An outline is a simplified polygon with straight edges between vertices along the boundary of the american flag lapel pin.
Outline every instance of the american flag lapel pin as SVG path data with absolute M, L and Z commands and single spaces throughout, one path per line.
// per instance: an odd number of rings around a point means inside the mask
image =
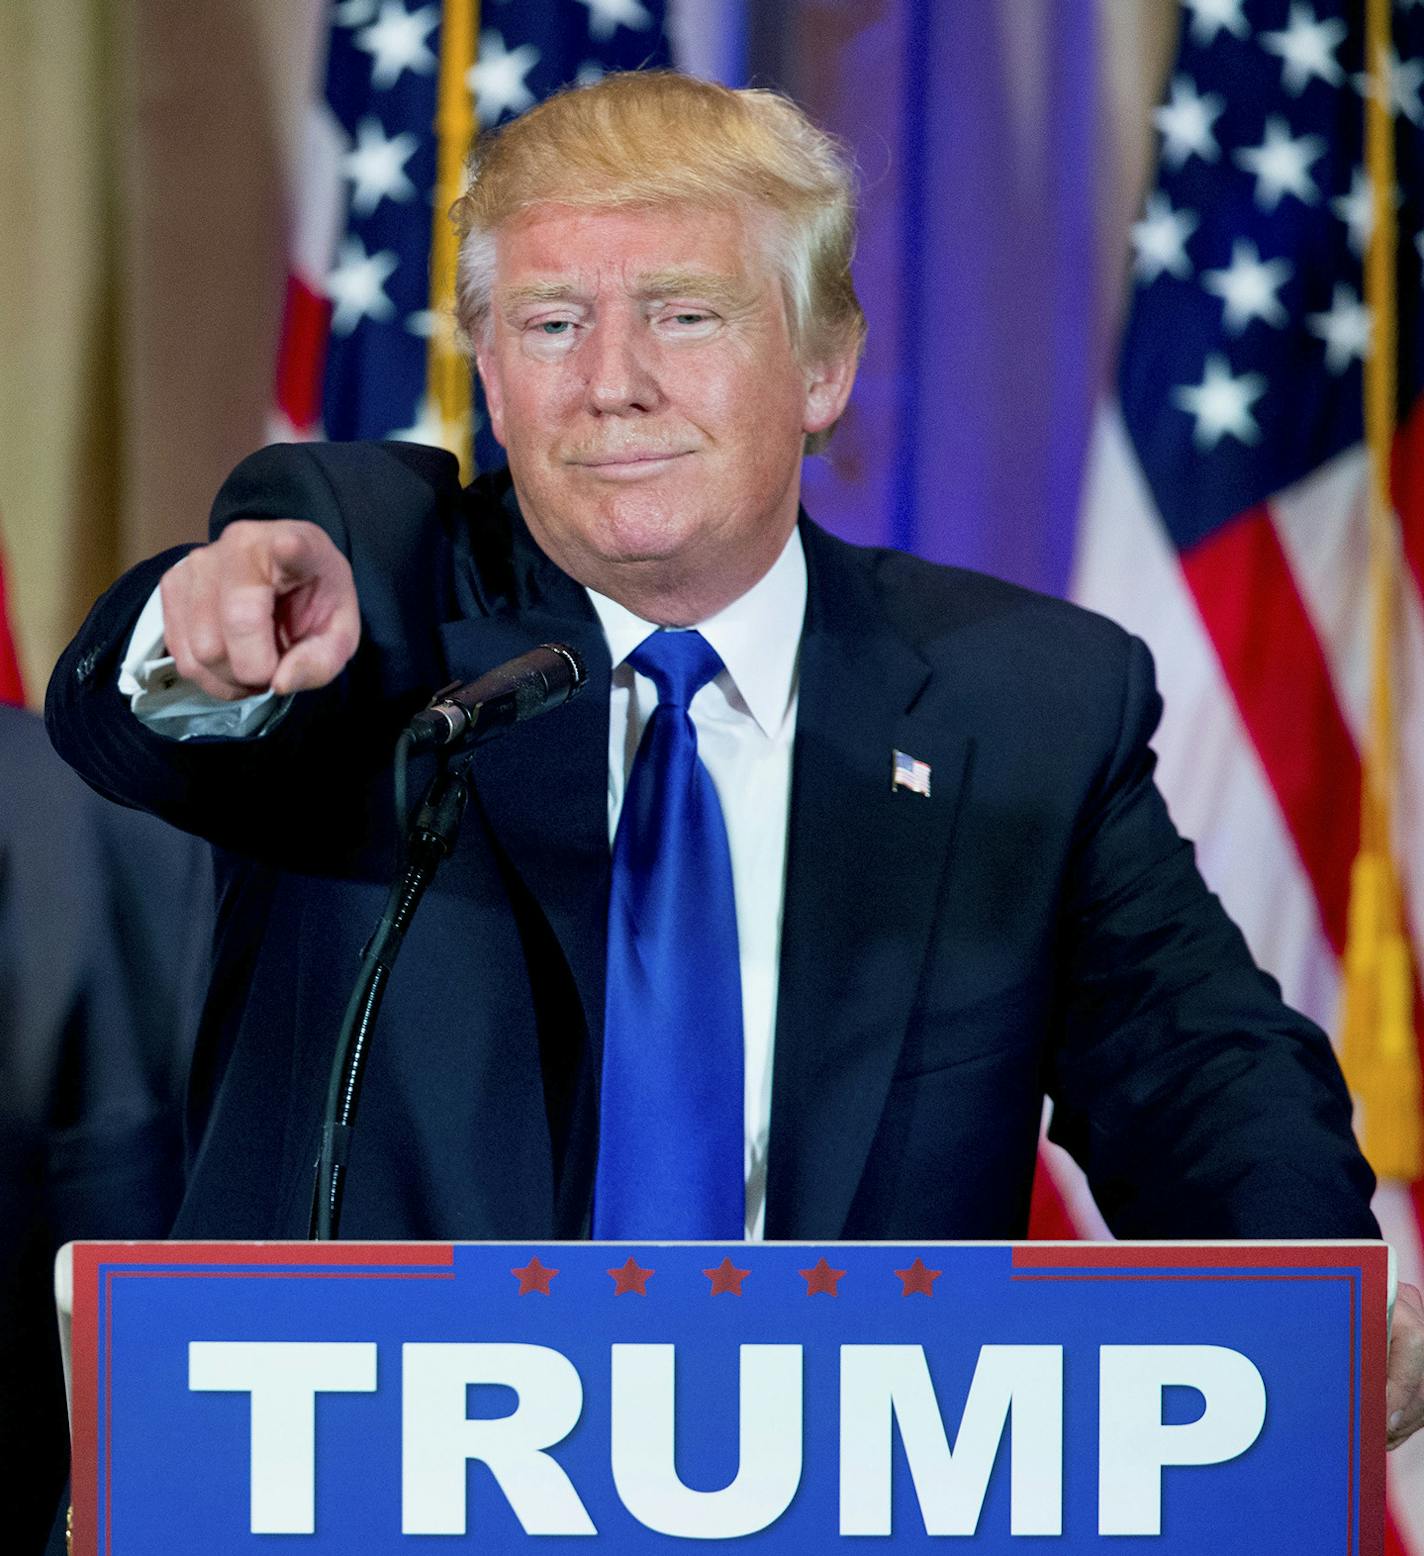
M 928 798 L 931 791 L 931 765 L 899 750 L 893 750 L 892 755 L 892 790 L 905 789 Z

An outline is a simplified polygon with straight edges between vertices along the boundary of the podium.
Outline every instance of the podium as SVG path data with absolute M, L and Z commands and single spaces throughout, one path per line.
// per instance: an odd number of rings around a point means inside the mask
M 56 1274 L 69 1335 L 75 1556 L 156 1556 L 161 1553 L 520 1551 L 667 1552 L 696 1542 L 759 1553 L 865 1548 L 1241 1555 L 1383 1556 L 1384 1394 L 1390 1256 L 1384 1243 L 1166 1244 L 636 1244 L 76 1243 L 62 1251 Z

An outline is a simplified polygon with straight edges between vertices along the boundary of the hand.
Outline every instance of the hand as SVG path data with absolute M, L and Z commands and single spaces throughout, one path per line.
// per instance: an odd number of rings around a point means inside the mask
M 1393 1451 L 1424 1425 L 1424 1300 L 1418 1287 L 1402 1283 L 1398 1289 L 1393 1316 L 1386 1390 L 1387 1448 Z
M 217 541 L 194 551 L 165 573 L 160 583 L 166 644 L 179 672 L 206 693 L 222 700 L 235 700 L 269 688 L 281 695 L 326 685 L 336 677 L 355 652 L 360 636 L 359 608 L 350 564 L 323 530 L 310 522 L 294 520 L 239 521 L 228 524 Z

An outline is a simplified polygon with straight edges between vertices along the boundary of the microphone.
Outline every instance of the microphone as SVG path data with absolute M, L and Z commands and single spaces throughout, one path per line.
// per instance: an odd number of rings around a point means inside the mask
M 470 682 L 452 684 L 436 693 L 428 707 L 413 718 L 408 728 L 411 752 L 440 747 L 461 750 L 528 718 L 565 703 L 583 687 L 587 674 L 578 653 L 565 644 L 549 643 L 526 652 Z

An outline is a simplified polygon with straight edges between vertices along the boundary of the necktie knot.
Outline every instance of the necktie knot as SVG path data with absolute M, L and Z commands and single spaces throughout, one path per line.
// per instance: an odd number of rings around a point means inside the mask
M 697 692 L 715 677 L 724 666 L 716 651 L 699 632 L 661 629 L 651 634 L 627 656 L 627 661 L 636 671 L 652 680 L 657 688 L 660 704 L 686 709 Z

